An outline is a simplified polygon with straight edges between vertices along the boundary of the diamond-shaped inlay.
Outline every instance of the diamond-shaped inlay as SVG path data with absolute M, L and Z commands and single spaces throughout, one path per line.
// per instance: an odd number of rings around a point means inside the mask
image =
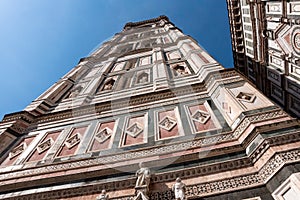
M 235 97 L 238 98 L 240 100 L 251 103 L 253 103 L 254 99 L 255 99 L 255 95 L 250 93 L 241 92 Z
M 176 125 L 177 124 L 176 120 L 171 117 L 167 116 L 166 116 L 159 122 L 159 126 L 164 129 L 168 131 L 172 130 Z
M 38 153 L 40 154 L 47 150 L 51 148 L 51 147 L 54 142 L 52 138 L 50 138 L 46 140 L 38 145 L 37 148 Z
M 81 139 L 81 137 L 80 133 L 77 133 L 67 139 L 65 142 L 65 145 L 70 149 L 79 143 L 80 143 Z
M 112 134 L 112 130 L 106 127 L 107 128 L 101 129 L 97 134 L 96 132 L 95 138 L 99 143 L 103 143 L 110 138 Z
M 131 126 L 127 128 L 126 133 L 135 138 L 136 137 L 141 133 L 143 132 L 143 129 L 141 128 L 142 126 L 136 122 L 137 123 L 132 124 Z
M 27 143 L 23 143 L 13 149 L 9 154 L 9 158 L 11 159 L 21 154 L 25 149 L 27 145 L 25 144 Z
M 192 118 L 193 120 L 198 122 L 204 124 L 209 120 L 210 116 L 210 114 L 206 112 L 201 110 L 197 110 L 192 116 Z

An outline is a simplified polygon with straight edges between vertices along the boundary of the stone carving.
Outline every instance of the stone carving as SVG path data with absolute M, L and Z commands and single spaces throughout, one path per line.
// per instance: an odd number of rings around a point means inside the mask
M 253 103 L 253 102 L 255 99 L 255 95 L 250 93 L 241 92 L 235 97 L 238 98 L 240 100 L 251 103 Z
M 142 163 L 139 163 L 139 165 L 140 169 L 138 171 L 137 169 L 136 175 L 137 179 L 136 181 L 136 185 L 135 187 L 137 188 L 145 186 L 148 188 L 149 188 L 151 174 L 150 173 L 150 169 L 146 167 L 145 167 L 144 163 L 140 162 Z
M 180 177 L 176 178 L 176 183 L 172 186 L 172 190 L 175 194 L 175 200 L 184 200 L 186 199 L 185 196 L 186 185 L 182 182 L 180 178 L 178 178 Z
M 136 196 L 135 196 L 134 200 L 149 200 L 148 194 L 149 192 L 150 179 L 151 175 L 150 173 L 150 169 L 144 166 L 144 163 L 140 162 L 139 165 L 140 169 L 138 171 L 137 169 L 136 176 L 137 178 L 135 188 L 136 192 Z
M 182 65 L 176 65 L 173 67 L 174 73 L 175 71 L 175 76 L 179 77 L 177 76 L 183 76 L 188 74 L 188 72 L 187 72 L 185 67 Z
M 95 199 L 98 200 L 108 200 L 109 199 L 109 195 L 107 193 L 106 195 L 106 190 L 102 190 L 101 194 Z
M 113 79 L 108 79 L 110 80 L 106 81 L 103 87 L 103 91 L 112 90 L 113 86 L 114 86 L 115 80 Z
M 173 152 L 185 150 L 189 148 L 193 148 L 198 147 L 205 145 L 214 144 L 229 141 L 227 140 L 232 140 L 240 136 L 247 127 L 253 122 L 270 119 L 273 119 L 287 116 L 287 114 L 279 109 L 276 110 L 269 111 L 262 113 L 256 114 L 252 116 L 245 117 L 243 121 L 239 125 L 234 132 L 228 132 L 228 134 L 221 135 L 217 135 L 210 138 L 196 139 L 193 141 L 180 143 L 175 145 L 167 145 L 162 147 L 154 148 L 147 150 L 138 151 L 134 152 L 129 152 L 121 154 L 89 160 L 83 161 L 78 161 L 71 163 L 62 164 L 42 167 L 35 169 L 26 169 L 25 165 L 24 170 L 20 171 L 13 171 L 10 173 L 0 174 L 0 180 L 3 180 L 17 177 L 21 177 L 25 175 L 32 174 L 37 174 L 53 172 L 62 170 L 101 164 L 106 163 L 122 161 L 130 159 L 139 158 L 146 156 L 157 155 L 168 152 Z
M 168 131 L 172 130 L 176 125 L 177 124 L 175 119 L 172 118 L 168 116 L 164 117 L 159 123 L 159 126 L 164 129 Z
M 80 133 L 77 133 L 67 139 L 65 142 L 65 145 L 70 149 L 79 143 L 80 143 L 81 139 L 81 137 Z
M 198 122 L 204 124 L 209 120 L 210 116 L 210 114 L 206 112 L 201 110 L 197 110 L 192 116 L 192 118 L 193 120 Z
M 126 133 L 131 136 L 135 138 L 136 137 L 141 133 L 143 132 L 143 128 L 141 128 L 142 126 L 138 123 L 137 122 L 133 124 L 128 128 L 127 127 Z
M 139 84 L 144 83 L 148 83 L 148 74 L 144 72 L 142 73 L 138 76 L 137 83 Z
M 21 154 L 26 148 L 27 146 L 25 142 L 16 147 L 12 150 L 11 151 L 9 154 L 9 158 L 12 159 L 17 156 Z
M 99 143 L 103 143 L 110 138 L 112 134 L 112 130 L 106 127 L 107 128 L 105 128 L 101 130 L 97 133 L 96 132 L 95 138 Z
M 38 145 L 37 148 L 38 153 L 40 154 L 47 150 L 51 148 L 51 147 L 54 142 L 52 138 L 50 138 L 46 140 Z
M 71 92 L 69 96 L 69 98 L 72 98 L 77 97 L 82 89 L 82 86 L 79 86 L 77 87 L 73 90 Z

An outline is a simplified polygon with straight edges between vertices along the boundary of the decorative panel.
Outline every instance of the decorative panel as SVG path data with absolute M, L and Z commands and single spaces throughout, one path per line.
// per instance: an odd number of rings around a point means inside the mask
M 185 106 L 186 111 L 189 118 L 190 126 L 191 124 L 192 133 L 197 133 L 204 132 L 210 130 L 215 130 L 219 128 L 220 128 L 220 126 L 214 114 L 209 106 L 207 102 L 199 104 Z
M 266 13 L 269 14 L 281 14 L 282 10 L 282 3 L 275 3 L 269 2 L 271 3 L 267 3 L 266 8 Z
M 88 127 L 89 126 L 82 126 L 84 127 L 79 127 L 73 128 L 69 135 L 68 136 L 65 140 L 57 156 L 60 157 L 66 156 L 70 156 L 76 154 L 76 152 L 81 141 Z
M 117 62 L 119 63 L 115 63 L 115 64 L 112 71 L 113 72 L 119 71 L 124 69 L 125 63 L 126 62 Z
M 177 106 L 176 108 L 168 110 L 158 111 L 155 112 L 155 138 L 156 140 L 167 139 L 177 137 L 181 135 L 183 135 L 182 127 L 179 115 L 179 112 Z
M 39 161 L 44 159 L 47 154 L 49 150 L 53 145 L 61 132 L 62 131 L 56 131 L 54 132 L 46 133 L 45 137 L 41 140 L 34 150 L 32 154 L 28 157 L 27 162 L 35 161 Z
M 181 55 L 179 51 L 177 49 L 176 51 L 166 52 L 167 61 L 168 60 L 177 59 L 181 59 Z
M 21 140 L 20 143 L 11 150 L 8 156 L 1 164 L 1 166 L 5 166 L 12 165 L 26 149 L 28 147 L 35 137 L 36 136 L 30 136 L 32 137 L 28 137 Z
M 100 85 L 99 89 L 97 93 L 102 92 L 109 92 L 113 90 L 116 85 L 116 83 L 118 76 L 114 76 L 106 78 L 106 80 L 102 83 L 104 84 Z
M 273 97 L 281 103 L 283 104 L 284 102 L 284 92 L 281 87 L 279 87 L 271 83 L 271 96 Z
M 147 57 L 143 57 L 139 58 L 139 66 L 142 66 L 151 64 L 152 60 L 152 56 L 145 56 Z
M 126 117 L 125 121 L 125 125 L 122 133 L 120 146 L 128 146 L 140 144 L 145 143 L 147 143 L 148 120 L 148 115 L 147 113 L 143 115 L 134 116 L 130 117 Z
M 150 69 L 146 70 L 144 70 L 136 72 L 134 83 L 135 85 L 139 85 L 148 83 L 152 80 L 150 80 L 151 78 L 150 73 Z
M 185 76 L 191 74 L 191 72 L 186 63 L 184 62 L 180 62 L 178 63 L 170 64 L 170 69 L 173 77 L 180 77 Z
M 287 14 L 290 15 L 300 15 L 300 2 L 287 2 Z
M 108 122 L 100 122 L 98 125 L 94 134 L 94 137 L 90 146 L 89 151 L 97 151 L 110 148 L 112 144 L 115 133 L 115 131 L 116 121 L 110 121 Z

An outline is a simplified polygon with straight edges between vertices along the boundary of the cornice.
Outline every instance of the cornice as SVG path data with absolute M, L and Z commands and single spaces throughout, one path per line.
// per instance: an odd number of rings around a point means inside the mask
M 147 20 L 136 22 L 130 22 L 126 23 L 123 29 L 132 28 L 138 26 L 144 25 L 145 24 L 159 22 L 161 20 L 167 20 L 165 21 L 170 22 L 168 17 L 164 15 L 162 15 L 157 18 L 155 18 Z

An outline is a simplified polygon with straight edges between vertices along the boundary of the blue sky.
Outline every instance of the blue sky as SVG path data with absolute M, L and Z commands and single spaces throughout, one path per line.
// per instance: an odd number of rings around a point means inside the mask
M 225 67 L 232 67 L 233 63 L 232 58 L 229 28 L 226 5 L 226 0 L 53 0 L 49 1 L 35 0 L 0 0 L 0 59 L 1 63 L 0 84 L 1 95 L 0 102 L 0 119 L 6 114 L 23 110 L 31 102 L 77 64 L 80 58 L 87 56 L 93 49 L 116 33 L 121 31 L 125 23 L 143 20 L 165 15 L 186 34 L 190 35 L 194 38 L 218 61 Z

